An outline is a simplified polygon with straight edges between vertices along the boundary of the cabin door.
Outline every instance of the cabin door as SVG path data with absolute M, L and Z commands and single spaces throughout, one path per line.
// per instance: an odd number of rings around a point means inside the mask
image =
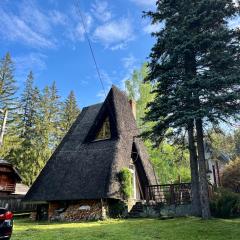
M 136 178 L 136 170 L 134 165 L 132 164 L 131 163 L 130 170 L 132 174 L 132 183 L 133 187 L 132 192 L 132 197 L 133 199 L 137 199 L 137 193 Z
M 134 176 L 134 181 L 136 192 L 136 199 L 140 200 L 144 200 L 146 199 L 145 192 L 146 186 L 150 185 L 149 184 L 146 173 L 144 168 L 139 154 L 135 146 L 135 144 L 133 144 L 132 151 L 132 160 L 130 166 L 132 165 L 134 166 L 129 168 L 134 169 L 134 173 L 135 177 Z

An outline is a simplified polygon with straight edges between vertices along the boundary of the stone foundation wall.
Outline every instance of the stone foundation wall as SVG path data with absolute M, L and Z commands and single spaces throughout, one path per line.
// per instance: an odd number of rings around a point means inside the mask
M 142 206 L 142 210 L 138 213 L 137 217 L 144 217 L 142 218 L 148 217 L 152 218 L 165 217 L 175 217 L 192 216 L 194 215 L 192 210 L 192 206 L 191 204 L 181 205 L 175 205 L 163 206 L 160 204 L 143 204 Z
M 66 208 L 60 208 L 60 204 L 56 203 L 50 203 L 49 206 L 49 220 L 56 221 L 67 221 L 71 222 L 85 220 L 98 220 L 106 218 L 107 214 L 107 205 L 105 202 L 98 200 L 81 200 L 76 202 L 67 204 Z
M 160 212 L 161 216 L 167 216 L 178 217 L 187 216 L 191 216 L 195 215 L 193 211 L 192 205 L 190 204 L 184 204 L 186 205 L 182 205 L 176 206 L 175 205 L 165 206 L 163 207 Z

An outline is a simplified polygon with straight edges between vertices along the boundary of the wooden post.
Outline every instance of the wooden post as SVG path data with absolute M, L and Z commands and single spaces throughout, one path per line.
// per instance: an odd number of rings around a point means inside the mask
M 0 112 L 3 113 L 4 117 L 3 118 L 3 122 L 1 127 L 0 138 L 0 148 L 3 144 L 3 140 L 6 126 L 8 111 L 7 109 L 3 110 L 0 109 Z
M 218 186 L 222 186 L 220 177 L 220 173 L 218 161 L 216 161 L 217 174 Z
M 214 181 L 214 185 L 217 185 L 217 181 L 216 176 L 215 166 L 213 165 L 212 164 L 213 173 Z

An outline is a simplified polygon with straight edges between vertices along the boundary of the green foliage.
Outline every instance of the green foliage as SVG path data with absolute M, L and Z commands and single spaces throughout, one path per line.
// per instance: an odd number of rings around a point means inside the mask
M 148 83 L 144 83 L 144 80 L 147 76 L 148 72 L 148 68 L 146 63 L 144 64 L 143 64 L 139 70 L 134 70 L 132 74 L 131 78 L 125 81 L 125 87 L 127 94 L 129 98 L 130 99 L 135 101 L 137 105 L 137 124 L 141 131 L 143 129 L 151 126 L 151 123 L 144 123 L 143 120 L 144 115 L 145 117 L 146 108 L 147 104 L 151 101 L 153 100 L 153 95 L 150 94 L 152 89 L 152 86 Z
M 150 141 L 145 141 L 145 145 L 147 146 L 151 161 L 152 161 L 154 168 L 155 171 L 161 183 L 161 184 L 174 183 L 178 182 L 178 181 L 180 177 L 181 182 L 189 182 L 191 181 L 188 154 L 187 150 L 185 150 L 178 148 L 179 147 L 175 145 L 173 146 L 166 142 L 162 142 L 159 147 L 160 148 L 155 148 L 152 146 Z
M 235 137 L 233 133 L 227 132 L 226 133 L 219 130 L 220 131 L 215 131 L 211 129 L 212 130 L 208 131 L 208 139 L 211 144 L 211 145 L 214 150 L 223 152 L 227 154 L 232 158 L 234 158 L 235 157 L 237 153 L 236 144 L 237 139 Z
M 124 199 L 128 200 L 128 199 L 132 197 L 133 191 L 132 172 L 127 168 L 123 168 L 119 173 L 119 178 L 121 185 L 121 191 L 123 195 Z
M 239 157 L 231 161 L 230 162 L 224 169 L 222 173 L 221 179 L 222 181 L 222 185 L 226 188 L 230 189 L 233 191 L 240 191 L 240 159 Z
M 240 84 L 240 63 L 238 56 L 240 52 L 239 37 L 239 29 L 229 29 L 228 20 L 239 14 L 239 7 L 231 1 L 227 0 L 217 1 L 193 0 L 183 0 L 181 1 L 170 0 L 166 1 L 157 1 L 157 11 L 147 13 L 154 24 L 162 24 L 163 28 L 152 35 L 156 37 L 156 43 L 153 47 L 150 56 L 148 81 L 154 85 L 155 98 L 149 105 L 149 109 L 144 120 L 154 122 L 154 128 L 146 132 L 146 137 L 151 138 L 154 143 L 159 143 L 170 132 L 167 132 L 169 128 L 178 129 L 185 128 L 190 121 L 204 119 L 205 122 L 212 122 L 216 124 L 222 121 L 228 122 L 229 117 L 235 117 L 239 112 L 239 107 L 238 102 L 240 99 L 238 88 Z
M 71 91 L 69 95 L 63 104 L 63 108 L 62 119 L 61 118 L 63 132 L 67 132 L 72 125 L 75 120 L 79 114 L 80 112 L 80 110 L 77 104 L 77 101 L 75 95 L 73 91 Z
M 16 110 L 16 102 L 17 104 L 16 97 L 16 92 L 17 90 L 16 81 L 14 77 L 14 65 L 12 61 L 11 57 L 9 53 L 7 53 L 0 61 L 0 108 L 3 109 L 7 108 L 10 112 L 10 117 L 12 121 L 12 113 L 13 115 L 15 108 Z
M 210 204 L 211 212 L 214 217 L 226 218 L 233 217 L 240 217 L 240 194 L 237 194 L 225 189 L 217 189 L 217 190 L 214 194 Z
M 7 108 L 9 111 L 9 117 L 7 123 L 7 131 L 4 137 L 4 144 L 0 151 L 0 156 L 13 164 L 17 168 L 21 175 L 24 183 L 28 185 L 32 184 L 58 144 L 76 118 L 79 111 L 74 94 L 72 91 L 64 103 L 61 102 L 55 82 L 50 86 L 46 86 L 43 90 L 38 89 L 34 83 L 34 76 L 32 72 L 29 73 L 22 93 L 17 93 L 16 82 L 14 76 L 14 65 L 9 54 L 7 54 L 0 62 L 0 108 Z M 2 119 L 0 115 L 0 125 Z M 20 96 L 17 99 L 16 95 Z
M 190 173 L 188 156 L 188 152 L 179 145 L 177 144 L 170 144 L 165 141 L 160 144 L 157 148 L 154 148 L 151 140 L 145 140 L 144 143 L 147 148 L 156 173 L 158 178 L 162 184 L 173 182 L 176 182 L 179 178 L 183 181 L 190 182 Z M 146 113 L 148 103 L 152 101 L 155 95 L 150 94 L 152 89 L 152 85 L 148 83 L 144 83 L 144 79 L 146 78 L 148 73 L 148 69 L 147 64 L 143 64 L 140 70 L 134 70 L 132 77 L 125 82 L 126 89 L 129 99 L 135 100 L 137 104 L 137 124 L 140 130 L 143 131 L 150 128 L 154 125 L 150 122 L 144 123 L 143 119 Z
M 125 203 L 122 201 L 116 201 L 115 203 L 111 203 L 109 206 L 109 216 L 112 218 L 119 218 L 124 217 L 124 216 L 127 212 L 127 207 L 126 203 Z
M 0 109 L 4 109 L 6 108 L 8 109 L 8 113 L 7 126 L 5 134 L 5 141 L 4 141 L 6 145 L 0 149 L 0 156 L 2 157 L 6 156 L 8 152 L 10 147 L 8 146 L 12 146 L 16 144 L 16 139 L 15 135 L 17 131 L 15 127 L 16 122 L 18 121 L 17 104 L 17 99 L 16 95 L 17 89 L 16 81 L 14 77 L 14 69 L 15 67 L 13 62 L 9 53 L 7 53 L 0 61 Z M 3 116 L 4 115 L 0 114 L 0 126 L 2 126 Z
M 189 135 L 189 150 L 191 157 L 191 167 L 193 179 L 193 190 L 197 192 L 197 183 L 199 181 L 202 216 L 206 219 L 210 217 L 207 182 L 205 156 L 204 155 L 204 124 L 210 124 L 219 125 L 222 121 L 229 122 L 229 117 L 236 120 L 239 116 L 240 110 L 239 106 L 240 96 L 239 92 L 240 82 L 240 63 L 239 59 L 240 51 L 240 36 L 238 28 L 230 29 L 228 23 L 233 18 L 239 16 L 240 6 L 233 1 L 225 0 L 217 1 L 195 0 L 161 0 L 156 2 L 157 7 L 155 11 L 151 11 L 145 14 L 151 18 L 153 24 L 158 24 L 163 27 L 153 34 L 156 38 L 156 42 L 153 47 L 150 54 L 149 69 L 149 73 L 146 81 L 153 85 L 155 97 L 148 105 L 148 110 L 144 119 L 153 123 L 153 127 L 145 131 L 143 135 L 146 139 L 150 139 L 157 146 L 167 137 L 174 137 L 187 130 Z M 194 153 L 194 139 L 191 133 L 196 129 L 197 154 Z M 197 169 L 195 162 L 195 156 L 197 156 L 199 166 Z M 194 194 L 194 203 L 197 199 L 196 194 Z

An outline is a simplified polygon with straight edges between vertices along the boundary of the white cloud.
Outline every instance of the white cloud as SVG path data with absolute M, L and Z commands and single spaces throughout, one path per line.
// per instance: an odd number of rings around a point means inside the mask
M 55 25 L 59 25 L 66 26 L 68 24 L 68 20 L 67 16 L 57 10 L 53 10 L 51 11 L 50 11 L 49 15 L 53 24 Z
M 105 1 L 96 0 L 95 3 L 92 4 L 92 8 L 91 11 L 94 16 L 94 17 L 103 22 L 109 21 L 112 17 L 112 14 L 110 10 L 109 9 L 108 3 Z
M 27 22 L 19 16 L 13 14 L 2 9 L 0 9 L 0 26 L 1 24 L 0 33 L 1 37 L 8 40 L 15 41 L 19 41 L 28 45 L 35 47 L 51 48 L 55 47 L 55 43 L 41 33 L 30 27 Z
M 134 69 L 136 65 L 137 61 L 137 59 L 131 54 L 127 55 L 129 56 L 123 58 L 122 61 L 124 68 L 130 70 Z
M 18 16 L 33 30 L 37 32 L 48 36 L 51 31 L 51 20 L 47 14 L 38 7 L 35 3 L 36 2 L 30 1 L 25 0 L 21 2 L 19 9 L 19 14 Z
M 75 29 L 73 29 L 72 33 L 72 37 L 73 35 L 76 41 L 77 40 L 84 41 L 85 39 L 85 31 L 82 21 L 78 21 L 80 22 L 76 25 Z M 89 34 L 90 28 L 91 30 L 93 20 L 92 19 L 91 15 L 87 14 L 85 14 L 84 18 L 84 22 L 86 29 L 86 30 Z
M 74 8 L 66 10 L 66 14 L 61 12 L 56 9 L 47 10 L 43 11 L 37 4 L 36 1 L 28 0 L 24 0 L 16 4 L 16 11 L 12 12 L 7 4 L 1 6 L 0 11 L 0 38 L 11 41 L 14 41 L 35 48 L 55 48 L 60 45 L 65 43 L 65 40 L 69 40 L 73 42 L 82 41 L 84 40 L 84 35 L 85 35 L 80 16 L 76 13 L 76 9 Z M 85 23 L 86 23 L 87 31 L 89 32 L 92 25 L 92 18 L 90 14 L 84 13 Z M 61 36 L 61 41 L 57 41 L 56 36 L 59 36 L 59 32 Z
M 128 19 L 124 18 L 126 19 L 115 20 L 117 21 L 111 21 L 97 27 L 93 35 L 95 40 L 100 41 L 104 46 L 113 50 L 120 49 L 124 48 L 124 47 L 128 42 L 133 40 L 134 38 L 134 34 L 133 29 L 131 23 Z
M 158 0 L 130 0 L 133 2 L 139 5 L 144 6 L 155 6 L 157 1 Z

